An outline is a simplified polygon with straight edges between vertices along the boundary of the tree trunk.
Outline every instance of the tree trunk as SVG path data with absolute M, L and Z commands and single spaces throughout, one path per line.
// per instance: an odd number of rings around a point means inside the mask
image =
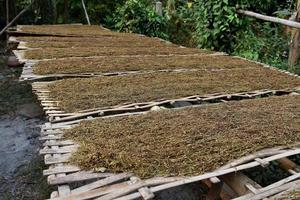
M 9 0 L 6 0 L 6 25 L 8 25 L 10 20 L 9 19 Z
M 291 70 L 294 70 L 294 66 L 297 65 L 299 57 L 299 48 L 300 34 L 300 30 L 298 29 L 292 29 L 291 39 L 289 55 L 288 63 L 290 67 Z M 297 3 L 297 12 L 292 17 L 294 21 L 299 22 L 300 20 L 300 0 L 298 0 Z
M 37 5 L 39 9 L 39 13 L 40 19 L 39 18 L 38 23 L 43 24 L 53 24 L 55 21 L 55 5 L 54 0 L 39 0 Z
M 64 23 L 67 24 L 69 23 L 69 0 L 64 0 Z

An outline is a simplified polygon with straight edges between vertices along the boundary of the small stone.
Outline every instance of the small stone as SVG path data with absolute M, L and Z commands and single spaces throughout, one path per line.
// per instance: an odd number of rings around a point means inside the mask
M 17 67 L 21 66 L 21 64 L 17 59 L 15 56 L 9 56 L 7 60 L 7 65 L 10 67 Z
M 28 118 L 32 118 L 39 117 L 43 115 L 43 112 L 40 106 L 34 103 L 30 103 L 28 104 L 24 104 L 20 106 L 19 106 L 18 110 L 18 114 Z
M 154 106 L 149 110 L 153 111 L 157 111 L 167 109 L 165 107 L 159 106 Z
M 156 111 L 161 110 L 159 106 L 153 106 L 150 110 L 152 111 Z
M 97 172 L 99 172 L 104 173 L 107 169 L 104 167 L 101 167 L 93 169 Z

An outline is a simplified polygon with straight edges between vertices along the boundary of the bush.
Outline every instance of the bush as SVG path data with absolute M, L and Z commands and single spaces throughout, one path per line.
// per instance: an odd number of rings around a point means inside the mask
M 187 3 L 185 2 L 181 4 L 177 4 L 175 10 L 175 6 L 171 5 L 172 1 L 170 1 L 168 8 L 167 14 L 168 18 L 168 30 L 169 40 L 174 43 L 190 47 L 193 47 L 197 46 L 195 40 L 194 42 L 193 33 L 195 30 L 195 24 L 193 18 L 193 8 L 189 7 Z
M 236 34 L 238 30 L 240 30 L 243 24 L 237 14 L 235 5 L 231 5 L 228 0 L 222 0 L 208 1 L 200 0 L 196 2 L 195 15 L 196 27 L 195 36 L 196 40 L 200 48 L 207 48 L 217 50 L 225 51 L 229 51 L 232 49 L 235 42 L 233 38 Z
M 259 22 L 255 23 L 247 29 L 238 33 L 236 37 L 237 42 L 234 49 L 233 54 L 241 56 L 249 59 L 258 61 L 274 66 L 279 67 L 277 68 L 287 69 L 288 49 L 288 39 L 283 32 L 283 27 L 274 25 L 267 23 Z
M 275 1 L 269 0 L 231 0 L 233 1 L 225 0 L 213 0 L 208 1 L 202 0 L 197 0 L 195 12 L 196 29 L 195 36 L 197 42 L 199 47 L 229 52 L 232 52 L 236 43 L 237 35 L 240 34 L 240 31 L 245 32 L 249 27 L 250 22 L 254 21 L 248 17 L 244 17 L 237 14 L 237 9 L 241 8 L 246 9 L 264 14 L 273 15 L 274 12 L 282 9 L 287 7 L 291 10 L 294 6 L 291 0 L 279 0 Z
M 125 4 L 117 8 L 116 12 L 113 17 L 107 18 L 107 23 L 111 25 L 112 28 L 118 30 L 116 31 L 129 32 L 144 34 L 153 37 L 167 38 L 166 29 L 167 25 L 167 21 L 164 17 L 160 16 L 156 13 L 151 5 L 143 1 L 135 0 L 128 0 Z

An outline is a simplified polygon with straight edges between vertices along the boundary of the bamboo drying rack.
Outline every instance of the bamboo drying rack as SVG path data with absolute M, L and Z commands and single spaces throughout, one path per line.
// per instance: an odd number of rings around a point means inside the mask
M 9 41 L 19 50 L 14 50 L 15 55 L 20 62 L 25 64 L 20 80 L 33 81 L 32 85 L 33 91 L 37 96 L 49 120 L 49 121 L 42 126 L 40 140 L 44 142 L 40 154 L 44 156 L 45 164 L 50 167 L 42 172 L 47 178 L 49 185 L 57 185 L 57 190 L 51 193 L 50 199 L 60 200 L 67 199 L 71 200 L 80 199 L 136 199 L 140 198 L 145 199 L 151 199 L 157 194 L 168 189 L 185 185 L 190 183 L 203 182 L 210 188 L 207 198 L 213 199 L 225 193 L 234 199 L 275 199 L 294 189 L 300 189 L 300 167 L 287 158 L 291 156 L 300 155 L 300 150 L 297 146 L 293 147 L 279 147 L 270 149 L 266 149 L 231 162 L 214 171 L 196 176 L 190 177 L 157 177 L 150 179 L 143 180 L 131 173 L 124 172 L 119 174 L 107 173 L 104 168 L 92 171 L 84 171 L 80 167 L 69 164 L 69 159 L 72 153 L 78 148 L 78 144 L 70 140 L 66 140 L 63 134 L 65 130 L 73 127 L 83 120 L 91 120 L 101 117 L 114 117 L 118 116 L 142 114 L 150 111 L 154 108 L 163 109 L 166 107 L 173 108 L 191 106 L 200 106 L 204 103 L 219 103 L 236 100 L 251 99 L 258 97 L 260 98 L 277 95 L 288 95 L 295 92 L 299 92 L 299 88 L 295 88 L 282 90 L 263 90 L 230 94 L 223 94 L 197 95 L 182 98 L 132 104 L 86 110 L 73 113 L 67 113 L 60 108 L 57 100 L 50 98 L 47 86 L 53 82 L 44 82 L 46 80 L 55 80 L 61 78 L 125 75 L 133 73 L 152 73 L 152 71 L 119 72 L 109 73 L 60 74 L 53 74 L 40 76 L 33 73 L 32 69 L 39 60 L 29 60 L 24 58 L 24 51 L 28 50 L 25 43 L 18 41 L 14 37 L 10 37 Z M 266 167 L 271 161 L 277 161 L 280 167 L 287 171 L 290 176 L 268 186 L 262 187 L 243 174 L 244 171 L 258 166 Z M 262 64 L 262 66 L 293 76 L 297 75 Z M 20 29 L 13 33 L 19 35 L 28 35 L 28 33 L 22 33 Z M 210 56 L 227 55 L 223 53 L 217 53 L 203 56 Z M 223 189 L 229 186 L 232 190 L 228 192 Z M 43 82 L 33 82 L 38 80 Z M 180 71 L 184 69 L 176 69 Z
M 282 147 L 267 149 L 231 162 L 215 171 L 192 177 L 157 177 L 150 179 L 143 180 L 131 173 L 123 173 L 115 174 L 103 172 L 82 171 L 79 167 L 71 165 L 68 162 L 72 152 L 76 151 L 77 145 L 73 142 L 69 140 L 64 140 L 63 131 L 70 128 L 75 125 L 66 125 L 58 128 L 50 123 L 47 123 L 42 127 L 40 140 L 45 141 L 39 154 L 44 155 L 45 163 L 49 168 L 44 170 L 43 174 L 48 177 L 48 183 L 51 185 L 57 185 L 57 191 L 52 192 L 51 199 L 55 200 L 72 199 L 123 199 L 125 200 L 142 198 L 147 199 L 153 198 L 155 194 L 168 189 L 181 186 L 186 184 L 203 181 L 210 182 L 210 193 L 217 195 L 221 192 L 225 192 L 220 189 L 224 184 L 232 186 L 234 190 L 240 194 L 234 198 L 239 200 L 246 199 L 262 199 L 276 195 L 288 190 L 300 188 L 300 171 L 297 172 L 298 166 L 286 157 L 300 154 L 300 148 L 288 148 Z M 244 170 L 259 166 L 266 167 L 271 161 L 278 161 L 281 167 L 290 173 L 290 176 L 265 187 L 261 187 L 243 174 Z M 244 192 L 239 192 L 244 188 Z M 239 183 L 239 185 L 234 184 Z

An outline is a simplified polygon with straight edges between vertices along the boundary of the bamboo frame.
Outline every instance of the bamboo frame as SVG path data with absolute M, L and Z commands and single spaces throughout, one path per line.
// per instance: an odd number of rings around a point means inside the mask
M 41 75 L 37 75 L 33 73 L 33 69 L 34 65 L 38 63 L 40 61 L 31 60 L 27 60 L 24 65 L 22 73 L 19 79 L 21 81 L 48 81 L 67 78 L 86 78 L 91 77 L 112 76 L 126 75 L 137 74 L 143 74 L 159 72 L 178 72 L 199 71 L 208 71 L 210 70 L 202 69 L 187 69 L 183 68 L 173 69 L 151 70 L 129 71 L 105 72 L 107 73 L 96 72 L 90 73 L 79 73 L 73 74 L 75 73 L 65 74 L 57 74 Z M 281 70 L 277 68 L 257 62 L 246 59 L 241 57 L 235 56 L 237 58 L 249 61 L 258 64 L 262 65 L 263 67 L 278 71 L 295 77 L 299 77 L 299 75 L 295 74 L 292 73 L 285 70 Z M 24 60 L 19 58 L 23 55 L 15 51 L 15 54 L 20 61 L 24 62 Z M 221 56 L 224 54 L 213 54 L 214 57 L 215 56 Z M 233 69 L 222 69 L 222 71 L 228 71 Z M 205 56 L 212 56 L 212 55 L 202 55 Z
M 143 180 L 133 174 L 124 172 L 119 174 L 106 173 L 104 168 L 92 171 L 84 171 L 80 167 L 71 165 L 69 159 L 72 153 L 76 151 L 79 146 L 73 141 L 64 139 L 64 131 L 73 127 L 83 120 L 92 120 L 99 117 L 103 118 L 130 115 L 144 114 L 154 108 L 163 109 L 167 106 L 176 109 L 182 106 L 201 106 L 202 103 L 220 103 L 235 100 L 250 99 L 258 97 L 266 97 L 272 95 L 288 95 L 298 91 L 299 88 L 280 90 L 263 90 L 240 93 L 228 94 L 212 94 L 200 96 L 198 95 L 162 101 L 147 102 L 86 110 L 74 113 L 65 113 L 59 106 L 59 102 L 49 97 L 49 91 L 46 86 L 55 82 L 37 82 L 32 83 L 33 91 L 37 96 L 50 121 L 41 127 L 41 135 L 39 139 L 44 142 L 40 154 L 44 156 L 45 164 L 50 167 L 42 172 L 47 178 L 49 185 L 57 185 L 57 191 L 53 191 L 50 198 L 53 200 L 64 199 L 134 199 L 139 198 L 148 199 L 152 198 L 159 192 L 172 188 L 196 182 L 209 182 L 211 198 L 219 197 L 219 193 L 225 192 L 224 188 L 229 186 L 234 187 L 232 183 L 233 179 L 247 189 L 234 196 L 241 199 L 261 199 L 279 194 L 298 184 L 299 186 L 300 173 L 293 168 L 288 167 L 287 171 L 291 172 L 291 176 L 287 178 L 263 188 L 256 185 L 256 183 L 250 180 L 242 174 L 244 170 L 259 166 L 264 166 L 269 162 L 277 160 L 280 162 L 290 156 L 296 155 L 300 155 L 300 149 L 296 147 L 278 147 L 261 151 L 241 158 L 233 161 L 225 165 L 214 171 L 196 176 L 190 177 L 159 177 Z M 26 63 L 23 73 L 23 78 L 27 76 L 28 80 L 36 80 L 30 68 L 38 61 L 27 60 L 23 58 L 22 51 L 14 51 L 19 60 Z M 225 55 L 221 53 L 217 53 L 211 56 Z M 56 74 L 49 78 L 60 78 Z M 290 75 L 297 76 L 287 72 L 281 71 Z M 233 177 L 239 173 L 239 177 Z
M 50 92 L 47 88 L 49 84 L 53 84 L 55 82 L 36 82 L 32 84 L 32 88 L 33 92 L 37 95 L 38 100 L 40 100 L 43 109 L 48 117 L 49 121 L 53 123 L 58 123 L 71 124 L 75 121 L 87 119 L 92 118 L 90 117 L 96 118 L 108 116 L 116 116 L 122 114 L 126 115 L 143 113 L 155 109 L 178 108 L 178 107 L 195 106 L 205 103 L 220 103 L 229 101 L 233 101 L 247 99 L 253 99 L 258 97 L 262 98 L 270 96 L 277 96 L 290 94 L 299 90 L 299 88 L 288 89 L 278 90 L 261 90 L 248 92 L 225 94 L 219 94 L 197 95 L 190 96 L 176 99 L 172 99 L 139 103 L 135 103 L 131 104 L 108 107 L 97 108 L 79 111 L 75 113 L 67 113 L 59 106 L 59 102 L 54 99 L 50 98 L 49 94 Z
M 236 173 L 262 164 L 256 160 L 259 159 L 268 162 L 285 158 L 292 155 L 296 155 L 300 154 L 300 148 L 290 148 L 280 147 L 264 150 L 232 162 L 212 172 L 192 177 L 159 177 L 150 179 L 142 180 L 130 173 L 113 174 L 104 172 L 92 172 L 82 171 L 79 167 L 68 164 L 68 158 L 71 152 L 65 153 L 67 147 L 73 151 L 77 150 L 72 146 L 72 141 L 64 141 L 63 135 L 59 141 L 50 139 L 46 140 L 40 153 L 45 156 L 45 164 L 50 165 L 49 169 L 44 170 L 43 174 L 48 177 L 48 183 L 52 185 L 58 185 L 58 190 L 51 193 L 52 200 L 75 199 L 136 199 L 141 197 L 145 199 L 153 198 L 156 193 L 175 187 L 181 186 L 186 184 L 210 179 L 217 180 L 212 182 L 213 185 L 220 185 L 218 177 L 222 177 L 225 175 L 228 177 L 234 177 Z M 249 190 L 246 194 L 240 196 L 236 199 L 260 199 L 274 195 L 284 191 L 289 187 L 299 183 L 300 172 L 298 172 L 287 178 L 283 179 L 264 188 L 258 188 L 253 191 Z M 65 128 L 70 128 L 69 126 L 59 129 L 52 129 L 52 123 L 47 123 L 42 127 L 41 136 L 55 136 L 63 132 Z M 248 188 L 254 187 L 256 183 L 252 181 L 252 184 L 248 184 Z M 76 183 L 75 189 L 71 184 Z M 83 183 L 88 180 L 90 183 Z M 220 187 L 217 187 L 219 192 Z

